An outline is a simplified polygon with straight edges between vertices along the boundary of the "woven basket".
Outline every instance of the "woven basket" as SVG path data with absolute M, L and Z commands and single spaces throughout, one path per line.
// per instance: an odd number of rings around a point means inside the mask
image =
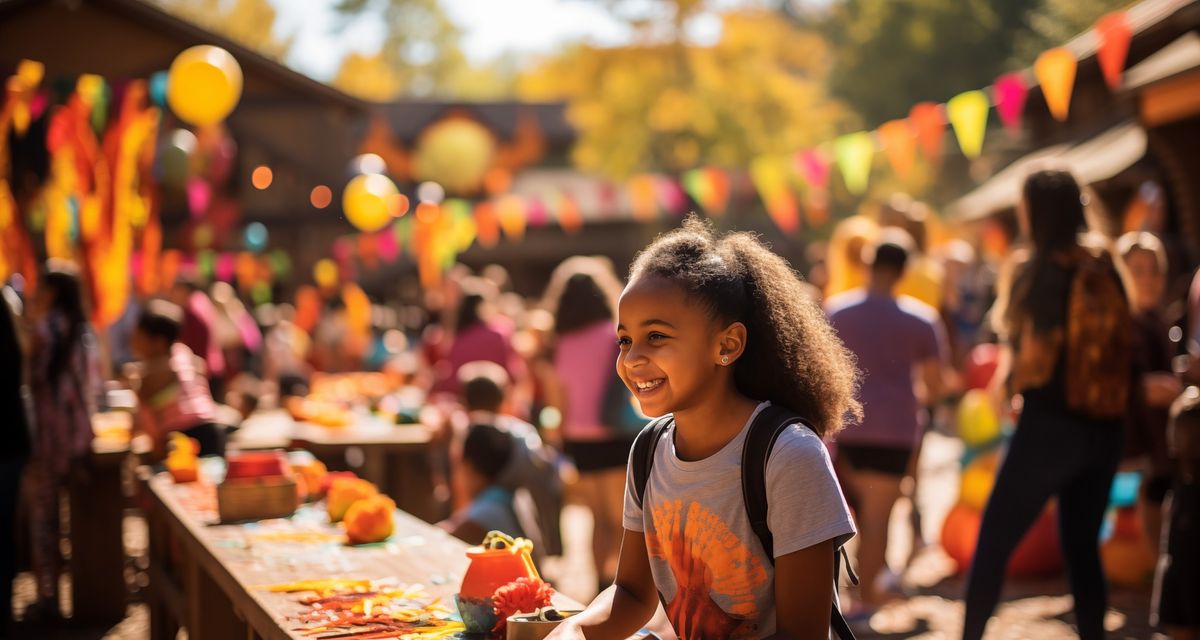
M 259 478 L 234 480 L 222 483 L 217 487 L 218 511 L 222 522 L 229 522 L 288 517 L 294 514 L 299 502 L 296 485 L 293 479 L 282 476 L 271 476 Z

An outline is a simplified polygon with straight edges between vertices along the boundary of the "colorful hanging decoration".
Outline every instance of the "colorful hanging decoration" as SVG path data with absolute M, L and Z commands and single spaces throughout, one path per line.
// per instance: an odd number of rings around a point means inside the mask
M 868 186 L 875 147 L 870 133 L 863 131 L 845 135 L 834 140 L 835 157 L 847 188 L 853 195 L 861 195 L 865 193 Z
M 1034 72 L 1040 84 L 1049 109 L 1054 118 L 1064 122 L 1068 116 L 1077 67 L 1077 60 L 1070 50 L 1061 47 L 1048 50 L 1039 55 L 1034 64 Z
M 525 201 L 519 196 L 512 193 L 499 198 L 496 203 L 496 209 L 500 225 L 506 236 L 512 241 L 519 241 L 523 239 L 526 228 L 527 220 Z
M 940 163 L 946 122 L 942 105 L 930 102 L 922 102 L 912 107 L 909 116 L 909 121 L 923 155 L 928 162 L 935 165 Z
M 946 112 L 964 155 L 970 158 L 978 157 L 981 153 L 986 131 L 989 101 L 985 92 L 981 90 L 974 90 L 959 94 L 947 101 Z
M 569 194 L 560 194 L 557 205 L 557 216 L 560 227 L 569 234 L 574 234 L 581 230 L 583 225 L 583 219 L 578 206 L 574 199 Z
M 815 226 L 823 225 L 828 221 L 829 209 L 829 186 L 832 170 L 831 164 L 825 153 L 816 147 L 798 152 L 793 159 L 796 172 L 800 175 L 807 187 L 805 194 L 805 215 L 809 223 Z
M 378 174 L 354 176 L 347 185 L 343 194 L 343 209 L 347 219 L 361 231 L 369 233 L 383 229 L 392 219 L 390 203 L 393 196 L 397 194 L 397 189 L 388 177 Z
M 1015 136 L 1019 134 L 1022 118 L 1029 90 L 1023 75 L 1019 73 L 1008 73 L 997 78 L 992 87 L 993 98 L 996 104 L 997 113 L 1001 121 L 1011 136 Z
M 474 211 L 478 239 L 482 247 L 489 248 L 496 246 L 500 239 L 501 229 L 496 210 L 492 203 L 484 201 L 477 204 Z
M 632 211 L 635 218 L 640 221 L 652 221 L 658 214 L 658 203 L 656 181 L 655 176 L 647 174 L 632 177 L 629 181 L 628 189 Z
M 200 127 L 214 125 L 225 119 L 238 103 L 242 91 L 243 79 L 240 67 L 232 55 L 223 49 L 209 45 L 198 45 L 185 50 L 176 57 L 168 72 L 166 97 L 172 111 L 184 122 Z
M 1123 10 L 1107 14 L 1100 18 L 1094 26 L 1099 43 L 1097 54 L 1097 58 L 1107 84 L 1114 91 L 1120 88 L 1133 33 L 1128 16 Z
M 762 156 L 753 160 L 750 169 L 751 178 L 760 195 L 768 213 L 777 226 L 787 235 L 799 230 L 800 222 L 798 207 L 789 185 L 789 174 L 786 160 L 781 157 Z
M 686 212 L 687 206 L 687 197 L 677 181 L 667 176 L 656 176 L 656 190 L 658 194 L 658 199 L 661 209 L 676 215 L 681 215 Z
M 911 128 L 906 120 L 892 120 L 881 125 L 877 131 L 887 158 L 897 177 L 904 181 L 909 180 L 916 158 L 916 141 Z

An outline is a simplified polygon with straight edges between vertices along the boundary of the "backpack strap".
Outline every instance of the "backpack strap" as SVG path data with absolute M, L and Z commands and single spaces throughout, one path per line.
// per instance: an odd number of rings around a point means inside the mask
M 791 425 L 800 423 L 817 433 L 815 429 L 800 417 L 787 409 L 776 405 L 768 405 L 756 416 L 750 427 L 743 447 L 742 462 L 742 477 L 743 499 L 749 521 L 771 564 L 775 564 L 773 538 L 768 523 L 768 500 L 766 484 L 766 465 L 778 437 Z M 837 595 L 837 591 L 845 551 L 843 547 L 834 550 L 834 599 L 831 607 L 830 628 L 840 640 L 854 640 L 855 636 L 840 610 Z M 859 582 L 846 562 L 846 567 L 854 585 Z
M 636 502 L 640 509 L 642 505 L 644 494 L 649 478 L 657 445 L 663 433 L 674 423 L 673 416 L 669 414 L 649 422 L 637 435 L 632 446 L 631 460 Z

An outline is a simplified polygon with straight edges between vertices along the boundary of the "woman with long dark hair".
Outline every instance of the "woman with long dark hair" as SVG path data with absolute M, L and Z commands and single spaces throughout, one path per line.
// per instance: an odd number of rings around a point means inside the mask
M 1132 365 L 1132 324 L 1124 287 L 1107 248 L 1087 241 L 1084 197 L 1076 180 L 1067 171 L 1043 170 L 1030 175 L 1023 186 L 1022 225 L 1031 242 L 1028 250 L 1015 255 L 1010 273 L 1003 276 L 992 318 L 1005 343 L 1001 366 L 993 386 L 999 396 L 1001 383 L 1023 400 L 1017 426 L 985 511 L 967 588 L 963 638 L 979 639 L 997 605 L 1008 560 L 1023 536 L 1051 498 L 1056 498 L 1059 533 L 1074 601 L 1078 633 L 1085 640 L 1104 637 L 1103 620 L 1107 604 L 1107 588 L 1099 557 L 1099 533 L 1122 446 L 1122 418 L 1127 408 Z
M 612 584 L 623 529 L 622 522 L 625 470 L 634 434 L 621 430 L 618 425 L 605 423 L 605 402 L 614 385 L 620 384 L 613 365 L 618 351 L 615 335 L 616 302 L 622 286 L 611 265 L 600 258 L 575 257 L 561 263 L 553 274 L 545 295 L 545 305 L 555 318 L 553 345 L 557 386 L 555 403 L 562 411 L 561 435 L 564 451 L 574 462 L 579 472 L 579 493 L 593 515 L 592 550 L 600 591 Z
M 64 565 L 60 549 L 59 497 L 72 469 L 77 469 L 88 454 L 93 436 L 91 418 L 96 408 L 96 398 L 101 388 L 95 338 L 88 323 L 79 273 L 70 263 L 51 261 L 38 286 L 30 308 L 30 319 L 33 323 L 31 359 L 31 390 L 34 401 L 36 430 L 29 476 L 32 487 L 33 557 L 38 586 L 38 597 L 42 613 L 52 617 L 58 614 L 58 582 Z

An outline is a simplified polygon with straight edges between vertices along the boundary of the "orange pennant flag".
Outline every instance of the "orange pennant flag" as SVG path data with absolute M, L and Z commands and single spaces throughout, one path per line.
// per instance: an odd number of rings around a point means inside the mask
M 1055 119 L 1065 121 L 1068 116 L 1078 62 L 1073 53 L 1065 48 L 1060 47 L 1044 51 L 1034 63 L 1034 71 L 1050 111 Z
M 882 142 L 886 156 L 895 174 L 902 180 L 908 180 L 915 162 L 916 154 L 916 141 L 912 129 L 906 120 L 892 120 L 881 125 L 877 132 Z
M 1099 42 L 1097 53 L 1097 58 L 1106 81 L 1111 90 L 1115 90 L 1120 87 L 1123 73 L 1132 37 L 1132 28 L 1127 14 L 1122 11 L 1106 14 L 1096 22 L 1095 29 Z
M 928 102 L 922 102 L 912 107 L 908 120 L 922 152 L 927 161 L 934 164 L 939 163 L 941 159 L 943 141 L 946 122 L 942 106 L 936 103 Z

